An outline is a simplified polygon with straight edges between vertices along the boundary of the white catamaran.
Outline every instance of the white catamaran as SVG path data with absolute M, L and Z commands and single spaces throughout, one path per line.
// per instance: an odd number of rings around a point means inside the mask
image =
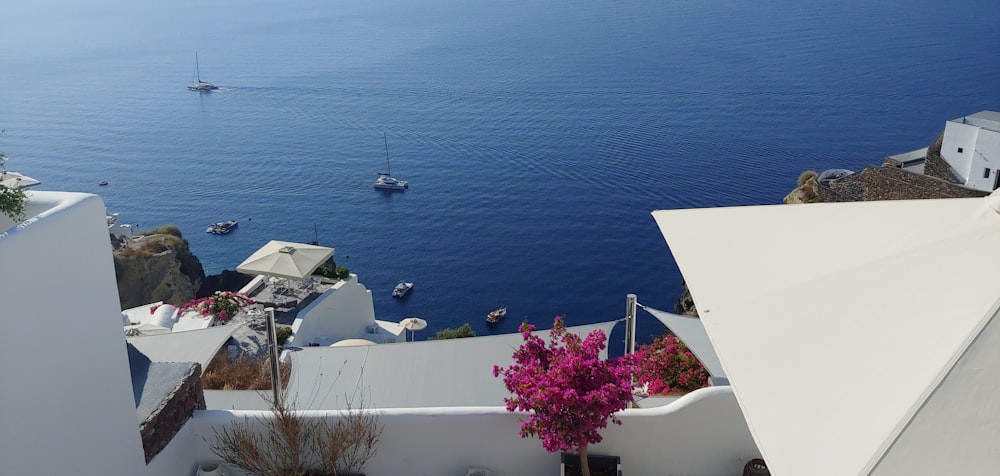
M 206 92 L 219 89 L 218 87 L 210 83 L 200 80 L 200 70 L 197 51 L 196 53 L 196 82 L 188 85 L 186 88 L 193 91 Z
M 391 175 L 391 169 L 389 163 L 389 155 L 386 136 L 383 132 L 385 146 L 387 166 L 387 172 L 380 172 L 379 175 L 374 184 L 374 189 L 388 190 L 392 191 L 397 190 L 406 190 L 408 187 L 408 182 L 404 180 L 393 178 Z

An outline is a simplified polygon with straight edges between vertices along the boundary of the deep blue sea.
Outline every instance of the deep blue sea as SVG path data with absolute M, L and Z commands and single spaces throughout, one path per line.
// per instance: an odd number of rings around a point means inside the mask
M 623 317 L 626 293 L 636 293 L 643 304 L 670 310 L 683 281 L 650 214 L 652 210 L 780 203 L 803 170 L 876 166 L 885 156 L 929 145 L 948 119 L 1000 106 L 1000 2 L 927 0 L 743 0 L 516 0 L 178 0 L 169 2 L 34 0 L 0 2 L 0 148 L 10 157 L 9 168 L 42 180 L 38 189 L 95 192 L 125 221 L 147 229 L 167 222 L 178 225 L 209 274 L 233 268 L 267 240 L 320 241 L 373 292 L 377 317 L 391 321 L 417 314 L 431 323 L 417 338 L 468 322 L 480 333 L 514 332 L 523 317 L 545 328 L 558 313 L 577 324 Z M 393 174 L 411 182 L 407 193 L 384 194 L 371 188 L 377 172 L 386 167 L 383 133 L 387 136 Z M 202 78 L 224 88 L 208 95 L 189 91 L 198 52 Z M 208 223 L 240 219 L 238 231 L 222 237 L 203 232 Z M 500 302 L 509 308 L 508 320 L 488 330 L 483 317 Z M 401 303 L 390 298 L 391 287 L 403 278 L 416 282 L 413 292 Z M 645 343 L 663 328 L 643 312 L 637 337 Z M 621 347 L 620 329 L 610 345 Z

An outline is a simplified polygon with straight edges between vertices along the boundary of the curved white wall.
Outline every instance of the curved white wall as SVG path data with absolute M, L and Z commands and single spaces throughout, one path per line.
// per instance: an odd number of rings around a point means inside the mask
M 376 455 L 365 468 L 366 474 L 449 475 L 464 475 L 469 467 L 484 467 L 499 475 L 546 476 L 558 473 L 559 455 L 546 452 L 537 438 L 520 438 L 518 415 L 508 413 L 503 407 L 456 407 L 451 408 L 405 409 L 387 410 L 381 413 L 379 421 L 384 429 Z M 667 406 L 649 409 L 626 410 L 619 413 L 624 425 L 610 427 L 603 431 L 604 441 L 590 449 L 592 454 L 611 454 L 621 456 L 624 473 L 632 475 L 667 475 L 710 476 L 740 473 L 746 461 L 759 455 L 730 387 L 713 387 L 696 391 Z M 218 460 L 202 438 L 214 441 L 214 430 L 236 419 L 266 416 L 267 412 L 215 411 L 198 412 L 164 451 L 151 462 L 149 475 L 192 474 L 197 463 Z M 303 412 L 310 418 L 333 417 L 340 412 Z
M 370 291 L 357 281 L 357 275 L 351 274 L 348 278 L 325 292 L 309 305 L 300 311 L 292 326 L 293 336 L 288 340 L 288 344 L 303 347 L 313 343 L 326 346 L 343 339 L 363 337 L 376 322 L 373 302 Z
M 0 335 L 6 336 L 0 353 L 0 475 L 54 474 L 131 475 L 143 474 L 145 469 L 109 239 L 103 202 L 93 194 L 31 191 L 29 211 L 34 216 L 12 230 L 9 221 L 0 222 L 6 232 L 0 235 Z

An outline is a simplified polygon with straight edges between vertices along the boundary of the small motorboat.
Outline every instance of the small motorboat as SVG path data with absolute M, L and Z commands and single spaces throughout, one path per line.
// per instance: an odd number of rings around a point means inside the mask
M 397 298 L 401 298 L 404 296 L 413 288 L 414 284 L 413 282 L 400 281 L 395 287 L 392 292 L 392 297 Z
M 497 323 L 505 317 L 507 311 L 506 307 L 500 307 L 488 313 L 486 320 L 487 324 L 493 324 Z
M 225 222 L 218 222 L 211 225 L 205 231 L 212 234 L 223 235 L 230 233 L 239 225 L 237 221 L 230 220 Z
M 98 182 L 99 187 L 100 186 L 106 186 L 110 183 L 109 182 L 105 180 L 102 180 Z

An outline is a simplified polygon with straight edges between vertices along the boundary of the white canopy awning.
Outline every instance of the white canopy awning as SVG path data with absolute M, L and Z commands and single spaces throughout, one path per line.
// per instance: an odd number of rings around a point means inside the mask
M 289 395 L 296 399 L 296 408 L 302 410 L 326 410 L 347 408 L 346 398 L 355 397 L 354 406 L 358 405 L 359 392 L 364 392 L 364 403 L 367 408 L 403 408 L 469 406 L 503 406 L 503 398 L 510 396 L 501 379 L 493 376 L 493 365 L 507 366 L 513 363 L 512 354 L 523 341 L 519 333 L 479 337 L 344 347 L 307 347 L 287 353 L 291 358 L 293 371 L 287 389 Z M 608 337 L 617 320 L 603 323 L 567 328 L 571 332 L 584 336 L 595 329 L 602 329 Z M 539 330 L 539 335 L 548 340 L 549 330 Z
M 0 184 L 9 188 L 26 188 L 40 183 L 38 180 L 21 174 L 16 172 L 0 172 Z
M 125 339 L 153 362 L 197 362 L 201 364 L 202 372 L 206 370 L 213 357 L 237 329 L 238 325 L 225 325 L 180 332 L 169 332 L 153 335 L 143 335 L 125 338 Z
M 704 326 L 699 318 L 675 314 L 645 306 L 640 304 L 641 308 L 647 311 L 656 318 L 687 346 L 690 351 L 695 355 L 712 377 L 725 378 L 725 373 L 722 367 L 717 354 L 714 349 Z
M 1000 451 L 1000 326 L 996 319 L 1000 287 L 996 272 L 1000 260 L 1000 196 L 984 198 L 796 205 L 657 211 L 653 214 L 676 259 L 756 441 L 774 475 L 879 475 L 996 474 Z

